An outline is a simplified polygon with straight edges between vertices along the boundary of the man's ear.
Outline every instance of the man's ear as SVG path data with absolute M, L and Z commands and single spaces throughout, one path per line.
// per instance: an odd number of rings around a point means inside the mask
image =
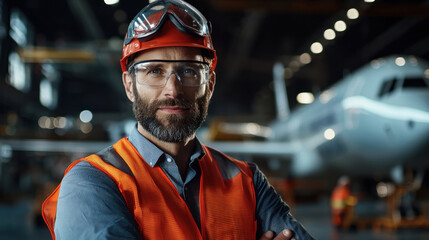
M 123 71 L 122 76 L 123 83 L 125 90 L 126 94 L 128 98 L 131 102 L 134 102 L 135 98 L 133 88 L 133 82 L 132 78 L 129 73 L 128 71 L 124 72 Z
M 208 92 L 209 90 L 210 94 L 210 98 L 211 97 L 214 91 L 214 89 L 216 81 L 216 73 L 213 71 L 209 73 Z

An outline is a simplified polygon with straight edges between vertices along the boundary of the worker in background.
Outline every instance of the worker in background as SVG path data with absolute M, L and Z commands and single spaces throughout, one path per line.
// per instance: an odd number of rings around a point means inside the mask
M 346 222 L 345 222 L 347 217 L 349 208 L 347 206 L 347 202 L 350 196 L 350 178 L 347 176 L 343 176 L 338 179 L 337 184 L 333 191 L 331 195 L 331 202 L 330 200 L 331 210 L 332 224 L 337 228 L 344 228 Z
M 194 134 L 205 119 L 210 99 L 215 87 L 215 70 L 217 59 L 210 35 L 210 26 L 203 15 L 191 5 L 179 0 L 159 0 L 150 4 L 140 11 L 130 24 L 124 41 L 121 65 L 123 72 L 122 79 L 126 94 L 132 104 L 137 123 L 130 135 L 98 153 L 76 161 L 69 166 L 60 185 L 43 205 L 43 215 L 53 237 L 60 239 L 312 239 L 301 224 L 291 216 L 289 208 L 269 184 L 256 165 L 233 159 L 200 143 Z

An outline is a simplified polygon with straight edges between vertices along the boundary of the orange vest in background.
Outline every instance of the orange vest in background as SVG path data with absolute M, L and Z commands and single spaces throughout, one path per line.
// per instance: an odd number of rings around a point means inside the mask
M 346 207 L 346 201 L 347 199 L 350 195 L 350 190 L 348 187 L 344 186 L 339 186 L 335 187 L 331 195 L 331 209 L 334 211 L 340 211 L 338 212 L 344 211 L 344 210 Z
M 333 191 L 331 195 L 331 208 L 332 222 L 334 226 L 340 226 L 343 220 L 343 215 L 346 209 L 346 203 L 347 199 L 350 195 L 350 189 L 346 186 L 336 186 Z
M 123 138 L 112 147 L 128 166 L 131 174 L 125 172 L 104 161 L 100 156 L 93 155 L 76 161 L 69 166 L 65 174 L 74 166 L 81 161 L 87 161 L 92 165 L 109 176 L 117 185 L 126 203 L 129 210 L 133 215 L 138 226 L 140 234 L 143 239 L 256 239 L 256 222 L 255 218 L 256 202 L 252 173 L 247 163 L 225 157 L 241 170 L 232 179 L 223 179 L 222 174 L 223 170 L 208 148 L 204 146 L 205 155 L 199 162 L 201 168 L 200 191 L 200 202 L 201 232 L 196 224 L 190 211 L 174 186 L 159 166 L 152 167 L 146 163 L 134 147 L 127 139 Z M 53 239 L 55 239 L 54 228 L 58 196 L 60 185 L 43 204 L 42 211 L 43 216 L 51 232 Z

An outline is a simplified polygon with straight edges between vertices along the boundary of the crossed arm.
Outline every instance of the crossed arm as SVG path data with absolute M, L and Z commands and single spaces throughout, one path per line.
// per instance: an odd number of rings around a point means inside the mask
M 281 232 L 274 238 L 274 234 L 272 231 L 268 231 L 263 234 L 259 240 L 295 240 L 295 238 L 293 238 L 293 233 L 292 231 L 288 229 L 285 229 Z
M 254 174 L 253 180 L 255 189 L 256 199 L 256 216 L 258 223 L 257 237 L 261 240 L 266 240 L 270 239 L 279 240 L 293 239 L 304 240 L 312 240 L 313 238 L 306 230 L 290 213 L 290 208 L 281 198 L 270 184 L 264 174 L 258 169 L 256 165 L 249 163 L 249 165 L 252 169 Z M 277 232 L 278 235 L 274 237 Z

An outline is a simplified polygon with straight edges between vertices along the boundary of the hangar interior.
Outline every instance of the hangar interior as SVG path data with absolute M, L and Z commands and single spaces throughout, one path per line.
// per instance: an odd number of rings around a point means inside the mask
M 66 167 L 73 161 L 94 152 L 126 135 L 135 123 L 130 103 L 124 93 L 119 62 L 122 52 L 123 39 L 130 21 L 149 1 L 67 0 L 63 1 L 41 0 L 0 0 L 0 238 L 9 239 L 49 239 L 49 234 L 40 216 L 41 202 L 60 180 Z M 199 136 L 210 141 L 242 143 L 249 141 L 264 144 L 269 130 L 279 119 L 279 108 L 287 108 L 290 115 L 320 98 L 332 86 L 356 74 L 364 66 L 378 64 L 377 60 L 391 57 L 396 65 L 429 61 L 429 1 L 412 0 L 187 0 L 207 17 L 213 27 L 212 36 L 218 59 L 215 90 L 210 105 L 208 117 Z M 427 239 L 429 204 L 427 172 L 398 168 L 402 178 L 409 176 L 422 187 L 412 192 L 419 198 L 419 216 L 423 217 L 422 223 L 405 225 L 389 224 L 394 210 L 388 208 L 397 206 L 391 182 L 392 171 L 357 174 L 351 178 L 359 183 L 354 188 L 359 202 L 353 206 L 354 215 L 363 216 L 353 224 L 353 231 L 337 231 L 330 225 L 329 195 L 342 171 L 335 169 L 328 174 L 291 178 L 286 171 L 291 162 L 278 160 L 278 156 L 260 154 L 254 157 L 241 151 L 236 157 L 258 163 L 276 188 L 293 208 L 294 213 L 317 239 L 410 239 Z M 421 83 L 412 83 L 412 88 L 427 89 L 418 97 L 423 100 L 417 111 L 405 112 L 406 106 L 401 105 L 404 115 L 416 116 L 415 120 L 406 119 L 409 130 L 418 126 L 422 133 L 428 136 L 429 112 L 429 68 L 422 67 Z M 429 139 L 424 136 L 412 143 L 420 148 L 413 156 L 411 167 L 427 167 Z M 324 113 L 321 106 L 297 120 L 302 123 Z M 276 89 L 286 88 L 282 106 L 278 106 Z M 377 96 L 395 91 L 394 82 L 389 82 Z M 389 137 L 395 134 L 394 124 L 381 126 Z M 276 64 L 280 64 L 281 86 L 274 81 Z M 333 149 L 317 148 L 322 156 Z M 320 125 L 331 118 L 316 120 Z M 414 102 L 415 94 L 405 99 Z M 358 103 L 348 101 L 353 107 Z M 373 219 L 380 219 L 378 226 Z M 406 81 L 402 78 L 404 90 Z M 372 150 L 359 149 L 363 152 Z

